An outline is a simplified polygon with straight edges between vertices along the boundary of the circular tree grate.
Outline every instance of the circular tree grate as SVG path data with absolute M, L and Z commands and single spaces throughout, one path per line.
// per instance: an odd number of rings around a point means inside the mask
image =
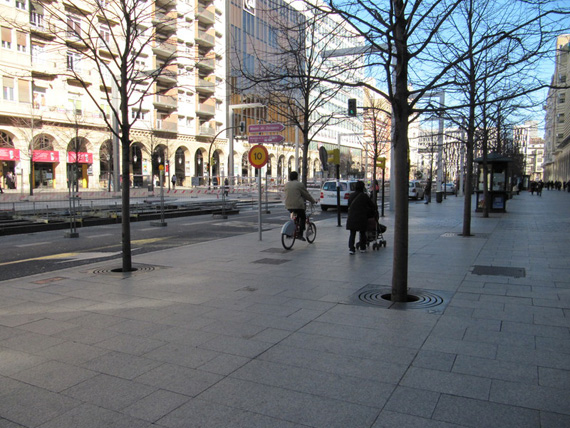
M 125 275 L 136 273 L 142 273 L 151 272 L 156 270 L 156 266 L 144 265 L 137 266 L 133 266 L 131 271 L 125 272 L 120 268 L 101 268 L 93 270 L 92 273 L 97 275 L 100 274 L 127 274 Z
M 358 299 L 364 303 L 386 307 L 387 306 L 395 308 L 410 309 L 425 309 L 441 305 L 444 301 L 444 299 L 438 295 L 428 291 L 422 290 L 417 290 L 412 294 L 408 294 L 408 302 L 391 302 L 391 294 L 384 292 L 387 290 L 367 290 L 362 292 L 358 295 Z

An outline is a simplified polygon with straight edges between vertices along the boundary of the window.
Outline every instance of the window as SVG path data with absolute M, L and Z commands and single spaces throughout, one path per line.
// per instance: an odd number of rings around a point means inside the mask
M 16 0 L 15 3 L 17 8 L 21 10 L 26 10 L 26 1 L 24 0 Z
M 133 109 L 131 111 L 131 117 L 132 119 L 141 120 L 145 120 L 146 112 L 141 110 Z
M 30 21 L 31 25 L 37 28 L 43 28 L 44 24 L 44 13 L 43 6 L 35 3 L 31 3 L 30 10 Z
M 100 33 L 100 47 L 104 47 L 108 46 L 111 40 L 111 35 L 110 28 L 106 25 L 101 25 L 99 33 Z
M 6 100 L 10 101 L 14 101 L 14 80 L 13 78 L 4 76 L 3 79 L 3 99 Z
M 30 86 L 29 81 L 20 79 L 18 79 L 18 98 L 20 103 L 30 103 Z
M 71 15 L 68 15 L 67 20 L 67 36 L 73 38 L 79 38 L 81 35 L 81 22 L 79 18 L 75 16 Z
M 69 110 L 70 110 L 72 114 L 80 116 L 82 115 L 82 103 L 81 96 L 80 94 L 72 93 L 68 93 L 68 102 Z
M 20 52 L 26 52 L 27 50 L 27 34 L 23 32 L 19 31 L 17 31 L 17 51 Z
M 559 94 L 558 92 L 558 103 L 562 104 L 565 103 L 565 94 L 564 92 L 560 92 Z
M 565 117 L 564 113 L 559 113 L 557 116 L 557 123 L 564 123 L 565 121 Z
M 9 49 L 11 49 L 12 38 L 11 35 L 11 28 L 5 27 L 1 27 L 1 44 L 2 48 Z
M 67 55 L 67 70 L 73 71 L 76 72 L 80 72 L 81 68 L 80 64 L 81 56 L 79 53 L 75 52 L 68 52 Z
M 33 85 L 33 105 L 35 109 L 39 109 L 45 107 L 46 105 L 46 88 L 40 87 Z
M 38 65 L 39 64 L 44 64 L 46 63 L 45 56 L 45 49 L 43 45 L 32 44 L 31 47 L 31 54 L 32 64 Z

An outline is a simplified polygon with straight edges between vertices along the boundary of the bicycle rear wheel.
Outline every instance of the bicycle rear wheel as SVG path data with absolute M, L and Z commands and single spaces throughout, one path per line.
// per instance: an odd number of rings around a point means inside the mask
M 281 239 L 282 245 L 284 249 L 289 250 L 292 248 L 296 238 L 295 233 L 291 234 L 291 235 L 283 233 L 282 232 Z
M 315 241 L 317 233 L 317 228 L 315 224 L 311 222 L 307 223 L 306 238 L 308 243 L 312 243 Z

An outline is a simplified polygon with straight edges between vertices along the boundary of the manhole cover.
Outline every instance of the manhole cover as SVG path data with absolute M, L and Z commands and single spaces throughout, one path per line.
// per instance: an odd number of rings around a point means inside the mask
M 408 302 L 393 302 L 390 300 L 391 288 L 387 287 L 383 287 L 373 284 L 369 284 L 361 289 L 351 297 L 347 303 L 359 305 L 371 305 L 389 309 L 398 309 L 402 310 L 415 309 L 422 309 L 434 314 L 442 313 L 449 302 L 451 298 L 450 292 L 435 290 L 408 289 Z
M 472 274 L 478 275 L 501 276 L 506 276 L 518 278 L 525 277 L 525 268 L 512 267 L 490 266 L 475 265 L 473 267 Z
M 277 265 L 285 263 L 291 261 L 289 260 L 283 259 L 279 259 L 263 258 L 265 259 L 261 259 L 251 262 L 253 263 L 264 264 Z
M 133 265 L 133 270 L 130 272 L 124 272 L 119 268 L 103 268 L 95 269 L 90 272 L 97 275 L 100 274 L 126 275 L 138 273 L 145 273 L 154 271 L 159 268 L 149 265 Z

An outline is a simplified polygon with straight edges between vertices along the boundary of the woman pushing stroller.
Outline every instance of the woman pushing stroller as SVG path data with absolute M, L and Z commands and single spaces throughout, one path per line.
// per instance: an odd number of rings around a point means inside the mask
M 367 244 L 367 238 L 368 218 L 374 218 L 376 222 L 378 218 L 377 208 L 365 191 L 365 184 L 361 181 L 357 181 L 354 188 L 354 192 L 350 194 L 348 201 L 348 216 L 346 225 L 346 229 L 350 231 L 349 239 L 348 243 L 350 255 L 354 255 L 356 250 L 355 243 L 357 231 L 359 234 L 359 241 L 358 248 L 363 254 L 366 250 Z

